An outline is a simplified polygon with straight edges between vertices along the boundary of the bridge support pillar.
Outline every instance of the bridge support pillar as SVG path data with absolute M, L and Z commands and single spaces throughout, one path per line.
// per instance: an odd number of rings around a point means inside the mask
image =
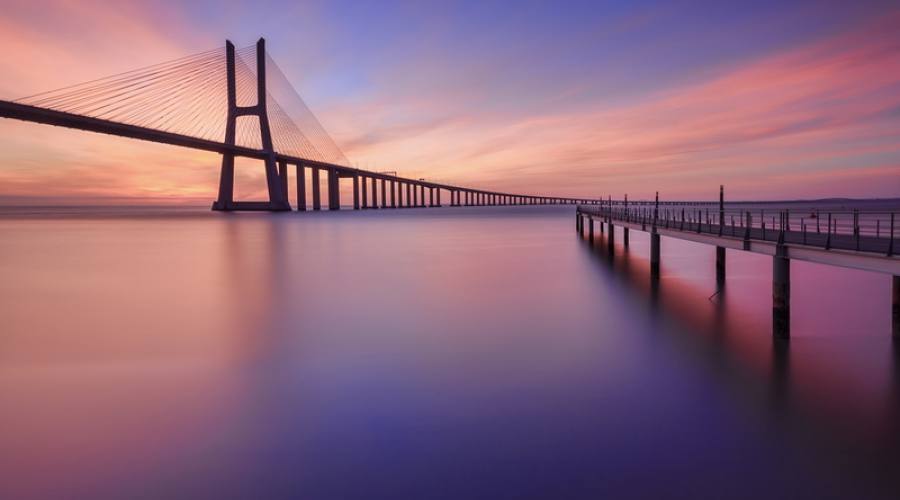
M 390 208 L 396 208 L 397 204 L 396 203 L 396 182 L 394 181 L 390 181 Z
M 776 250 L 776 254 L 773 258 L 773 335 L 777 338 L 786 339 L 790 337 L 790 260 L 786 255 L 785 247 L 779 244 Z
M 893 275 L 892 278 L 892 331 L 894 338 L 900 340 L 900 276 Z
M 594 238 L 594 225 L 593 220 L 591 217 L 587 217 L 588 229 L 588 235 L 589 239 L 593 244 Z
M 320 169 L 312 166 L 311 171 L 311 178 L 312 198 L 313 210 L 317 211 L 321 210 L 321 194 L 320 173 Z
M 331 168 L 328 172 L 328 192 L 329 210 L 340 210 L 340 204 L 339 179 L 337 170 Z
M 651 278 L 654 280 L 658 280 L 660 276 L 660 235 L 656 232 L 654 227 L 651 233 L 650 238 L 650 266 Z
M 408 183 L 406 183 L 406 206 L 407 208 L 412 206 L 411 189 L 411 185 Z
M 388 208 L 387 195 L 386 197 L 387 191 L 386 186 L 387 182 L 385 179 L 381 179 L 381 207 L 384 208 Z
M 230 41 L 226 41 L 226 89 L 227 109 L 224 142 L 229 145 L 235 145 L 236 133 L 236 121 L 239 116 L 256 116 L 258 119 L 263 162 L 269 199 L 268 203 L 237 202 L 233 201 L 234 161 L 235 154 L 231 152 L 224 152 L 220 177 L 219 196 L 212 206 L 213 210 L 254 210 L 287 211 L 292 209 L 286 197 L 287 187 L 287 165 L 283 162 L 277 162 L 276 154 L 273 145 L 267 112 L 266 95 L 265 39 L 259 39 L 256 45 L 256 77 L 257 103 L 252 106 L 238 106 L 236 94 L 236 74 L 235 47 Z
M 285 200 L 289 200 L 288 184 L 289 180 L 288 167 L 287 162 L 282 161 L 278 163 L 278 173 L 281 185 L 281 189 Z
M 716 246 L 716 282 L 719 287 L 723 286 L 725 282 L 726 268 L 726 250 L 724 247 L 720 247 Z
M 353 190 L 353 209 L 358 210 L 361 208 L 360 203 L 360 184 L 359 180 L 360 176 L 356 175 L 355 174 L 352 178 Z M 363 177 L 362 195 L 363 199 L 363 207 L 365 207 L 366 199 L 366 189 L 365 178 Z
M 623 245 L 625 249 L 629 248 L 630 241 L 630 236 L 629 234 L 630 232 L 628 227 L 623 227 Z
M 371 199 L 370 208 L 374 209 L 378 209 L 377 192 L 377 179 L 371 177 Z
M 611 255 L 614 253 L 615 241 L 615 232 L 613 223 L 610 221 L 608 226 L 609 232 L 607 240 L 608 246 L 608 250 Z
M 297 190 L 297 211 L 306 211 L 306 184 L 305 167 L 299 163 L 296 166 Z

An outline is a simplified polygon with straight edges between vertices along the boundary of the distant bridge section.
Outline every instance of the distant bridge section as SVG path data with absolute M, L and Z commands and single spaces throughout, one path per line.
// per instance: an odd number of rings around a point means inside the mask
M 172 145 L 222 154 L 222 161 L 218 197 L 212 208 L 216 210 L 255 210 L 284 211 L 292 208 L 289 198 L 289 167 L 294 166 L 296 178 L 296 207 L 301 211 L 307 208 L 306 176 L 308 169 L 311 179 L 311 204 L 313 210 L 320 210 L 324 203 L 319 181 L 326 177 L 327 208 L 340 210 L 340 179 L 351 179 L 353 209 L 361 209 L 442 206 L 442 194 L 448 195 L 451 206 L 599 203 L 599 200 L 494 191 L 401 177 L 392 172 L 378 173 L 352 167 L 344 154 L 324 129 L 265 50 L 265 41 L 261 38 L 255 47 L 237 49 L 228 41 L 224 50 L 214 50 L 88 82 L 11 101 L 0 101 L 0 117 L 15 119 Z M 268 200 L 252 202 L 234 200 L 234 165 L 236 156 L 260 160 L 266 175 Z

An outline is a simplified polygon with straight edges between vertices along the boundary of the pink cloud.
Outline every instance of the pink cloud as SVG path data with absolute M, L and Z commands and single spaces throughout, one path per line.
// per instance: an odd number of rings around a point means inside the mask
M 391 133 L 386 141 L 350 143 L 349 156 L 363 156 L 420 175 L 452 179 L 499 188 L 531 190 L 546 188 L 559 193 L 587 195 L 609 192 L 647 194 L 659 187 L 675 196 L 713 194 L 720 181 L 732 183 L 738 194 L 754 198 L 760 196 L 740 187 L 758 186 L 774 169 L 807 177 L 822 173 L 825 180 L 838 178 L 829 172 L 842 168 L 841 182 L 815 182 L 815 190 L 798 191 L 796 186 L 770 186 L 769 196 L 900 195 L 900 182 L 868 175 L 854 166 L 883 163 L 885 154 L 900 160 L 900 92 L 900 15 L 895 14 L 847 33 L 746 63 L 707 80 L 646 96 L 635 102 L 610 107 L 608 103 L 587 103 L 582 109 L 553 114 L 538 114 L 522 118 L 478 113 L 440 124 L 421 119 L 419 129 L 406 136 Z M 370 127 L 382 119 L 390 123 L 392 106 L 384 106 L 365 122 Z M 454 104 L 459 95 L 457 90 L 454 97 L 429 105 L 435 115 L 452 113 L 438 103 Z

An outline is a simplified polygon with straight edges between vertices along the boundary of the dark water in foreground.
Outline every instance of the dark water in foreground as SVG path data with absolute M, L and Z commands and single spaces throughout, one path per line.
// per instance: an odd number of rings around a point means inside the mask
M 900 349 L 890 341 L 890 277 L 799 262 L 793 263 L 793 336 L 789 344 L 773 342 L 770 334 L 771 260 L 761 256 L 730 251 L 726 294 L 708 299 L 714 292 L 713 248 L 663 238 L 663 280 L 656 300 L 649 291 L 647 235 L 633 232 L 630 253 L 618 248 L 614 259 L 576 238 L 572 207 L 517 207 L 294 214 L 215 214 L 202 210 L 62 210 L 0 215 L 0 498 L 456 498 L 897 498 L 900 485 Z

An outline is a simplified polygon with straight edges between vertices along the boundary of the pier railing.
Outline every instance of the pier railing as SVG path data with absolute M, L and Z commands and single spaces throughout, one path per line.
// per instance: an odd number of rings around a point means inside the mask
M 900 220 L 897 213 L 888 211 L 814 209 L 810 210 L 727 208 L 719 210 L 689 206 L 676 206 L 658 207 L 642 205 L 634 207 L 608 204 L 579 206 L 580 212 L 619 222 L 638 224 L 645 230 L 652 226 L 674 230 L 752 240 L 812 246 L 828 250 L 833 249 L 875 253 L 892 256 L 900 250 L 898 236 Z

